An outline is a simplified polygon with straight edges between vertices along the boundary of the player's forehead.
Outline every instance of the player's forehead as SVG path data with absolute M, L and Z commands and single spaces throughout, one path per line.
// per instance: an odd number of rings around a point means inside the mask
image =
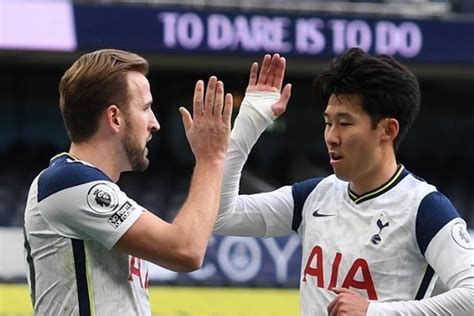
M 325 110 L 323 115 L 327 118 L 349 118 L 354 117 L 365 116 L 369 115 L 365 111 L 362 106 L 362 97 L 358 95 L 340 95 L 332 94 L 329 99 Z
M 129 71 L 126 75 L 128 90 L 129 88 L 129 95 L 131 99 L 132 103 L 136 103 L 138 105 L 150 105 L 153 101 L 151 93 L 150 86 L 149 82 L 145 75 L 137 71 Z

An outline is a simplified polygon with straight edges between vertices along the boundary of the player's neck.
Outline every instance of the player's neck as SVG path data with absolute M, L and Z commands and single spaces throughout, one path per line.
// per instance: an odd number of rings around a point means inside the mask
M 349 185 L 351 190 L 358 195 L 362 195 L 366 193 L 370 192 L 382 186 L 386 183 L 393 177 L 397 170 L 398 166 L 395 156 L 392 156 L 392 158 L 387 160 L 381 160 L 379 164 L 376 164 L 353 181 L 351 181 Z
M 102 142 L 99 144 L 93 140 L 80 143 L 71 143 L 69 153 L 80 160 L 84 161 L 96 167 L 106 174 L 110 178 L 115 182 L 117 182 L 122 171 L 120 161 L 116 158 L 120 157 L 115 154 L 115 148 L 111 144 Z

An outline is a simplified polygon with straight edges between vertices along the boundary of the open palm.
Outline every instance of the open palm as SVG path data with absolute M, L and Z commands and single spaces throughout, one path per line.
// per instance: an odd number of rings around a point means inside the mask
M 249 83 L 246 90 L 248 92 L 274 92 L 281 93 L 279 100 L 274 104 L 272 106 L 273 113 L 277 116 L 281 115 L 285 112 L 291 93 L 291 84 L 286 84 L 282 91 L 282 87 L 286 66 L 286 60 L 278 54 L 274 54 L 273 56 L 266 54 L 263 59 L 261 68 L 259 73 L 258 70 L 258 63 L 253 63 L 250 70 Z

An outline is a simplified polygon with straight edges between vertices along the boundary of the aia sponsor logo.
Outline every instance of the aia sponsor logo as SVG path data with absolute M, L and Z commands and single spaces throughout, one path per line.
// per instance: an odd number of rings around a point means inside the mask
M 357 258 L 352 262 L 348 271 L 340 270 L 340 265 L 342 260 L 349 260 L 338 251 L 333 258 L 331 266 L 324 265 L 324 256 L 323 248 L 319 246 L 314 246 L 307 260 L 303 273 L 303 282 L 314 282 L 315 285 L 320 288 L 326 288 L 330 290 L 336 287 L 353 288 L 367 291 L 367 297 L 371 300 L 377 300 L 378 298 L 368 263 L 364 258 Z M 324 271 L 329 268 L 331 272 L 329 283 L 324 278 Z M 338 284 L 339 276 L 343 280 L 342 284 Z

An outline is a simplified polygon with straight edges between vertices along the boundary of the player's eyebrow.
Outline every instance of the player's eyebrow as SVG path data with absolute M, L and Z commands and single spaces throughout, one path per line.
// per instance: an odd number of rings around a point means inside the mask
M 153 104 L 153 100 L 151 100 L 149 101 L 142 106 L 144 107 L 151 107 Z
M 326 118 L 331 118 L 331 117 L 339 119 L 345 118 L 350 119 L 348 118 L 353 118 L 353 115 L 347 112 L 338 112 L 333 115 L 330 115 L 326 112 L 324 112 L 323 115 Z

